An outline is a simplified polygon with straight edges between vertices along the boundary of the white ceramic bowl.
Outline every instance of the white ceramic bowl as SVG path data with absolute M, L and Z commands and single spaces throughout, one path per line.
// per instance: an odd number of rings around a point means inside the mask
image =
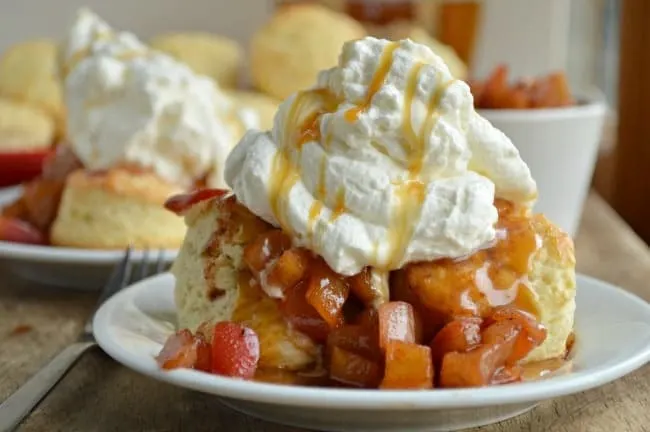
M 572 356 L 572 370 L 566 374 L 534 382 L 470 389 L 441 389 L 430 391 L 387 391 L 287 386 L 237 380 L 185 369 L 162 371 L 153 359 L 175 327 L 174 278 L 168 273 L 146 279 L 124 290 L 105 302 L 95 316 L 93 326 L 98 343 L 109 355 L 126 366 L 157 380 L 218 396 L 224 404 L 244 413 L 271 421 L 299 427 L 328 431 L 362 432 L 449 431 L 492 423 L 523 413 L 541 401 L 590 389 L 618 378 L 645 364 L 650 358 L 650 305 L 642 299 L 609 284 L 581 275 L 577 277 L 577 304 L 575 326 L 577 337 Z
M 607 109 L 605 104 L 596 98 L 582 98 L 583 103 L 574 107 L 531 110 L 478 110 L 481 114 L 510 138 L 519 150 L 522 157 L 529 166 L 538 186 L 539 196 L 535 211 L 543 213 L 572 236 L 576 234 L 582 210 L 590 185 L 599 147 L 604 119 Z

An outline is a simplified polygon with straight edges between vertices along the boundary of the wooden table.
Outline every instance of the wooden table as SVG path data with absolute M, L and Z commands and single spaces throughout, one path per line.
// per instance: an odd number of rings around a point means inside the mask
M 54 391 L 25 422 L 20 431 L 200 431 L 207 430 L 237 432 L 297 432 L 297 430 L 252 419 L 223 407 L 216 398 L 151 380 L 117 364 L 97 349 L 84 357 Z M 96 294 L 60 291 L 45 287 L 36 287 L 9 278 L 4 268 L 0 284 L 0 401 L 5 398 L 33 374 L 53 355 L 74 339 L 93 306 Z M 650 430 L 650 364 L 640 370 L 622 379 L 598 389 L 544 403 L 529 413 L 506 422 L 479 429 L 483 431 L 546 431 L 633 432 Z M 619 285 L 650 301 L 650 253 L 647 247 L 596 194 L 592 194 L 588 199 L 577 243 L 578 267 L 579 271 Z M 20 332 L 22 324 L 31 326 L 32 330 Z

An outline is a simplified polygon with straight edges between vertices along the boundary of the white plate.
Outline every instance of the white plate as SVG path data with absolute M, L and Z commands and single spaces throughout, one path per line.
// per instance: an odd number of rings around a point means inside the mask
M 89 289 L 100 289 L 105 282 L 112 268 L 123 256 L 123 250 L 96 250 L 30 245 L 0 241 L 0 260 L 10 265 L 7 267 L 22 277 L 40 283 L 70 288 Z M 0 208 L 14 201 L 20 195 L 22 188 L 18 186 L 0 190 Z M 164 251 L 163 259 L 170 264 L 177 255 L 177 250 Z M 141 256 L 142 252 L 136 251 L 133 256 L 136 260 Z
M 225 404 L 239 411 L 268 420 L 295 426 L 331 431 L 436 431 L 460 429 L 496 422 L 525 412 L 543 400 L 583 391 L 612 381 L 640 367 L 650 360 L 650 304 L 612 285 L 584 276 L 578 276 L 576 323 L 577 340 L 574 351 L 573 370 L 568 374 L 534 382 L 476 389 L 417 391 L 391 391 L 313 388 L 256 383 L 216 376 L 192 370 L 164 371 L 158 368 L 154 359 L 168 335 L 174 331 L 175 309 L 173 297 L 173 276 L 164 274 L 143 281 L 119 293 L 103 305 L 94 318 L 95 335 L 101 347 L 116 360 L 137 371 L 153 378 L 180 386 L 220 396 Z

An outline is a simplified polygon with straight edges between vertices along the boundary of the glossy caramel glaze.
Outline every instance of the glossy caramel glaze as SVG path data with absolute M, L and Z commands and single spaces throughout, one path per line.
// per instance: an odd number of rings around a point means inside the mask
M 499 220 L 497 224 L 497 238 L 493 246 L 461 259 L 446 259 L 410 264 L 398 272 L 402 277 L 395 278 L 393 283 L 408 285 L 397 290 L 403 297 L 405 291 L 410 291 L 412 298 L 407 300 L 418 299 L 425 315 L 433 315 L 430 321 L 441 323 L 459 316 L 474 316 L 487 317 L 494 307 L 512 305 L 539 317 L 534 295 L 529 286 L 527 278 L 531 258 L 540 245 L 540 241 L 533 225 L 532 219 L 526 215 L 523 209 L 518 209 L 503 201 L 496 201 L 499 212 Z
M 242 263 L 235 268 L 238 294 L 231 319 L 254 330 L 260 339 L 261 355 L 256 380 L 284 384 L 326 386 L 350 385 L 330 377 L 330 356 L 334 348 L 368 367 L 384 368 L 383 357 L 374 355 L 380 348 L 372 334 L 377 333 L 376 319 L 364 318 L 373 316 L 374 306 L 363 296 L 370 288 L 370 277 L 344 277 L 333 272 L 321 258 L 302 248 L 293 247 L 289 234 L 267 224 L 236 201 L 234 195 L 217 199 L 218 213 L 217 230 L 204 253 L 212 259 L 224 254 L 223 244 L 243 246 Z M 537 317 L 536 301 L 527 280 L 532 258 L 542 243 L 540 239 L 554 241 L 547 222 L 540 222 L 528 215 L 528 211 L 504 201 L 496 201 L 499 216 L 497 240 L 489 247 L 464 258 L 411 264 L 393 273 L 390 282 L 391 299 L 407 301 L 414 309 L 416 342 L 424 346 L 447 346 L 433 338 L 442 326 L 455 318 L 471 316 L 480 323 L 485 340 L 481 344 L 491 344 L 488 334 L 496 321 L 501 306 L 513 306 Z M 509 363 L 499 368 L 485 385 L 498 384 L 541 378 L 566 370 L 571 364 L 563 358 L 521 365 Z M 223 261 L 206 259 L 205 278 L 212 282 Z M 268 284 L 271 278 L 280 297 L 270 297 Z M 520 359 L 528 353 L 520 348 L 514 358 Z M 544 329 L 531 316 L 534 328 Z M 567 345 L 568 352 L 574 338 L 569 338 Z M 363 369 L 353 369 L 347 372 L 362 373 Z M 475 372 L 478 364 L 472 363 Z

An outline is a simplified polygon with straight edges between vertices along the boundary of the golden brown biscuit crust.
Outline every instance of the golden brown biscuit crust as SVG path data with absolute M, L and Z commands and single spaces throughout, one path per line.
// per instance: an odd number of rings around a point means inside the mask
M 97 249 L 121 249 L 130 245 L 139 248 L 178 248 L 182 242 L 185 232 L 185 225 L 176 215 L 164 209 L 163 204 L 168 197 L 181 191 L 178 187 L 168 184 L 151 173 L 139 173 L 124 169 L 113 169 L 105 172 L 92 173 L 84 170 L 77 170 L 68 177 L 56 218 L 53 224 L 50 237 L 53 245 Z
M 116 168 L 105 171 L 97 172 L 93 172 L 85 170 L 77 170 L 68 177 L 67 186 L 80 190 L 95 190 L 100 189 L 109 194 L 138 199 L 149 203 L 162 205 L 168 197 L 181 191 L 180 188 L 164 181 L 154 174 L 146 172 L 140 172 L 123 168 Z

